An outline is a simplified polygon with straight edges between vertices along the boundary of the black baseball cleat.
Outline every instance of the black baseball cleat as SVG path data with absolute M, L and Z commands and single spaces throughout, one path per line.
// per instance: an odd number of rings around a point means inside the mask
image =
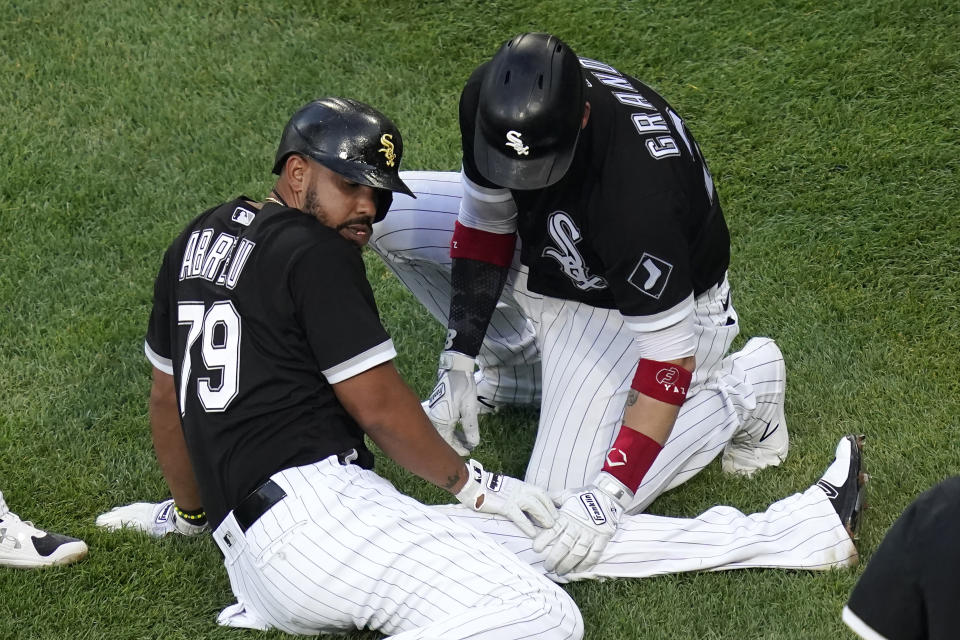
M 865 439 L 864 435 L 851 435 L 844 436 L 837 445 L 834 460 L 816 484 L 826 493 L 852 539 L 857 540 L 861 513 L 864 507 L 865 488 L 869 477 L 862 469 L 862 451 Z

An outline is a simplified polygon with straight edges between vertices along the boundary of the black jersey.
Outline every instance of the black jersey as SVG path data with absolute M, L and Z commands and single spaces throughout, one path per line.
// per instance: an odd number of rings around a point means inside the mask
M 382 327 L 359 250 L 336 232 L 301 211 L 267 203 L 260 211 L 243 197 L 208 210 L 192 221 L 166 252 L 157 280 L 145 349 L 153 365 L 174 376 L 184 432 L 203 502 L 213 528 L 253 489 L 278 470 L 310 463 L 354 447 L 360 456 L 356 463 L 370 469 L 374 457 L 365 446 L 362 430 L 336 399 L 331 385 L 395 357 L 392 341 Z
M 590 119 L 580 138 L 570 169 L 558 183 L 544 189 L 511 191 L 518 208 L 518 232 L 521 239 L 521 260 L 529 269 L 528 288 L 542 294 L 618 310 L 642 323 L 667 324 L 676 314 L 692 307 L 692 298 L 722 280 L 729 264 L 729 235 L 712 179 L 697 143 L 673 108 L 651 88 L 603 63 L 581 58 L 587 84 L 585 95 L 591 106 Z M 464 174 L 472 181 L 486 187 L 497 187 L 481 177 L 473 162 L 474 127 L 485 63 L 474 72 L 461 95 L 460 116 Z
M 943 481 L 914 500 L 892 526 L 869 562 L 852 593 L 844 613 L 844 621 L 862 637 L 895 640 L 945 640 L 960 637 L 960 552 L 955 533 L 960 527 L 960 475 Z

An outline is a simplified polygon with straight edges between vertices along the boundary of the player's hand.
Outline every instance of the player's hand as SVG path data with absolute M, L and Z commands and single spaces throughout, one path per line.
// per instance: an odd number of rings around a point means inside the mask
M 96 517 L 96 525 L 111 530 L 118 530 L 122 528 L 128 528 L 144 532 L 153 537 L 161 537 L 174 532 L 188 536 L 196 536 L 209 530 L 208 524 L 195 525 L 177 516 L 174 510 L 174 499 L 169 499 L 159 503 L 139 502 L 117 507 Z
M 544 565 L 546 570 L 562 575 L 572 571 L 581 572 L 588 570 L 596 564 L 603 550 L 615 532 L 625 507 L 630 498 L 618 500 L 594 484 L 582 488 L 563 491 L 553 500 L 559 508 L 556 524 L 551 528 L 541 531 L 533 541 L 533 550 L 538 553 L 546 551 Z
M 447 443 L 461 456 L 467 456 L 479 443 L 478 409 L 477 392 L 474 376 L 474 358 L 452 351 L 445 351 L 441 354 L 437 384 L 427 400 L 423 401 L 423 407 L 432 423 Z
M 552 501 L 542 489 L 515 478 L 498 473 L 486 471 L 478 461 L 471 459 L 467 464 L 469 477 L 466 483 L 456 497 L 466 507 L 485 513 L 501 515 L 507 517 L 532 539 L 536 534 L 536 525 L 548 529 L 556 524 L 557 512 Z

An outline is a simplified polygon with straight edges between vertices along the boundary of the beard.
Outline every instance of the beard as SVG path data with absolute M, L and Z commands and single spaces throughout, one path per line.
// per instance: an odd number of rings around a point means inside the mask
M 303 210 L 314 217 L 325 226 L 332 228 L 338 232 L 344 237 L 359 247 L 365 246 L 372 229 L 373 218 L 369 216 L 356 216 L 348 219 L 337 225 L 331 224 L 329 214 L 321 203 L 316 190 L 310 185 L 306 192 Z M 357 225 L 367 226 L 366 239 L 359 239 L 348 227 Z
M 313 216 L 319 221 L 326 226 L 331 226 L 328 221 L 329 216 L 321 204 L 316 191 L 312 185 L 307 188 L 303 210 L 307 213 Z

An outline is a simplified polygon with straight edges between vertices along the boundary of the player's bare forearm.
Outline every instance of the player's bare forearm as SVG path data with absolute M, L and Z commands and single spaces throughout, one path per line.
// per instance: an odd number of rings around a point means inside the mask
M 663 445 L 669 437 L 680 409 L 678 405 L 662 401 L 641 393 L 632 388 L 629 390 L 624 412 L 624 425 L 641 433 Z M 691 356 L 666 362 L 677 365 L 692 372 L 695 365 L 695 358 Z
M 402 467 L 428 481 L 455 494 L 462 488 L 467 479 L 466 467 L 463 460 L 442 438 L 424 413 L 418 398 L 403 380 L 392 363 L 387 362 L 334 385 L 334 391 L 342 404 L 379 448 Z
M 154 368 L 150 400 L 150 421 L 153 442 L 158 461 L 176 505 L 185 510 L 192 511 L 202 509 L 203 507 L 181 427 L 173 377 Z

